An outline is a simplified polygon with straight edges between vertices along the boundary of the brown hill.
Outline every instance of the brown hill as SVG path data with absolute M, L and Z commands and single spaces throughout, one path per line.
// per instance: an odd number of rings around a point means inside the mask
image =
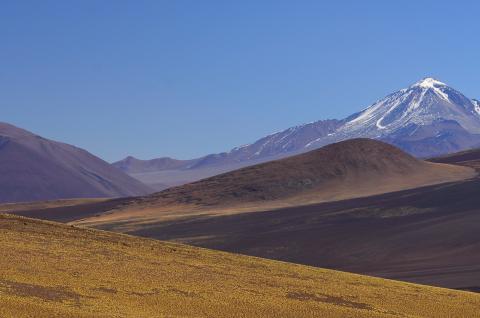
M 292 157 L 244 168 L 164 191 L 136 200 L 143 203 L 161 202 L 165 204 L 179 203 L 206 206 L 252 203 L 293 199 L 297 203 L 315 201 L 327 201 L 420 186 L 435 183 L 467 178 L 474 175 L 473 170 L 454 166 L 434 164 L 419 160 L 388 144 L 370 139 L 355 139 L 329 145 L 320 149 Z
M 36 135 L 24 130 L 5 123 L 0 123 L 0 202 L 13 202 L 69 198 L 100 197 L 113 197 L 143 195 L 151 192 L 150 188 L 115 168 L 106 162 L 79 148 L 66 144 L 49 140 Z
M 210 213 L 222 214 L 229 213 L 249 212 L 291 206 L 298 206 L 321 202 L 365 196 L 469 178 L 476 174 L 472 168 L 426 162 L 414 158 L 395 147 L 382 142 L 368 139 L 356 139 L 329 145 L 314 151 L 288 158 L 248 167 L 147 196 L 124 200 L 104 213 L 106 209 L 86 209 L 84 224 L 95 224 L 125 221 L 132 228 L 137 220 L 144 226 L 146 220 L 153 222 L 163 219 L 179 218 L 188 215 Z M 58 213 L 66 213 L 58 209 Z M 80 215 L 77 209 L 75 215 Z

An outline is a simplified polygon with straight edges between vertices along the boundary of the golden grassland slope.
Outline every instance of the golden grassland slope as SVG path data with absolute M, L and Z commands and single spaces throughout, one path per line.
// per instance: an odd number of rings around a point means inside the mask
M 239 255 L 82 228 L 8 215 L 0 215 L 0 317 L 182 317 L 414 317 L 476 317 L 480 306 L 480 295 L 471 293 L 399 282 Z
M 415 158 L 395 147 L 379 141 L 368 139 L 353 139 L 326 146 L 320 149 L 292 157 L 248 167 L 147 196 L 132 199 L 99 216 L 88 216 L 78 224 L 97 225 L 128 221 L 130 227 L 141 227 L 145 224 L 199 214 L 226 214 L 266 210 L 360 197 L 471 178 L 477 174 L 472 168 L 438 163 L 426 162 Z

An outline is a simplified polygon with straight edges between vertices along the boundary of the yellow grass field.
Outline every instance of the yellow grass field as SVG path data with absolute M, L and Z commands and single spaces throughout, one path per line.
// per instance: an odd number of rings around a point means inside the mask
M 169 317 L 480 317 L 480 294 L 471 293 L 405 283 L 233 254 L 117 234 L 0 214 L 0 317 Z

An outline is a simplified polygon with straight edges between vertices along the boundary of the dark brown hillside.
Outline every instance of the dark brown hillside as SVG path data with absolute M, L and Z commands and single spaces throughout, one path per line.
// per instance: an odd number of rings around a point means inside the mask
M 468 150 L 454 153 L 443 156 L 438 157 L 429 159 L 430 162 L 443 163 L 448 163 L 448 164 L 452 163 L 456 164 L 469 162 L 476 161 L 480 160 L 480 149 L 476 149 Z
M 244 168 L 182 186 L 165 190 L 148 196 L 133 198 L 108 209 L 88 210 L 80 222 L 86 225 L 120 222 L 126 226 L 116 230 L 126 231 L 162 220 L 201 214 L 226 214 L 259 211 L 292 206 L 300 206 L 322 202 L 360 197 L 429 185 L 467 179 L 477 175 L 473 168 L 426 162 L 414 158 L 395 147 L 379 141 L 367 139 L 355 139 L 329 145 L 320 149 L 292 157 Z M 53 213 L 69 213 L 67 210 Z

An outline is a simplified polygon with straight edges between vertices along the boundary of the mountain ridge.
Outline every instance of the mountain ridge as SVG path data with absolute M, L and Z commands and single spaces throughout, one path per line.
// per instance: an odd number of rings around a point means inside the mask
M 94 197 L 107 197 L 132 196 L 146 194 L 152 191 L 149 187 L 125 174 L 99 158 L 80 148 L 64 143 L 53 141 L 6 123 L 0 123 L 0 202 L 19 202 L 39 200 Z

